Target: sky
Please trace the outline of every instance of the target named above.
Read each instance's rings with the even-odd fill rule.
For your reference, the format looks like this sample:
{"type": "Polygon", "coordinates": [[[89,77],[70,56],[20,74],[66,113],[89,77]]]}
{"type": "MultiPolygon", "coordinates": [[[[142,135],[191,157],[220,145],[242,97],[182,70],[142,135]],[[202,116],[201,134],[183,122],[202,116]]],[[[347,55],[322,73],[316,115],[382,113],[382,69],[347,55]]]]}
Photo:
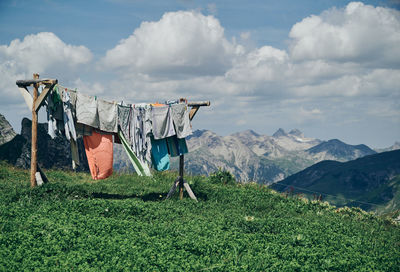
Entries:
{"type": "MultiPolygon", "coordinates": [[[[193,121],[193,128],[212,130],[221,136],[249,129],[261,134],[272,135],[279,127],[288,131],[294,128],[301,130],[306,136],[326,140],[337,138],[349,144],[364,144],[377,148],[387,147],[400,140],[400,0],[354,2],[338,0],[225,1],[157,0],[153,1],[131,0],[66,1],[48,0],[0,0],[0,111],[19,133],[22,117],[32,118],[14,82],[19,79],[30,79],[34,73],[39,73],[41,78],[56,78],[63,86],[106,99],[125,103],[159,102],[184,97],[191,101],[211,100],[211,106],[201,108],[193,121]]],[[[41,109],[38,122],[46,122],[45,110],[41,109]]]]}

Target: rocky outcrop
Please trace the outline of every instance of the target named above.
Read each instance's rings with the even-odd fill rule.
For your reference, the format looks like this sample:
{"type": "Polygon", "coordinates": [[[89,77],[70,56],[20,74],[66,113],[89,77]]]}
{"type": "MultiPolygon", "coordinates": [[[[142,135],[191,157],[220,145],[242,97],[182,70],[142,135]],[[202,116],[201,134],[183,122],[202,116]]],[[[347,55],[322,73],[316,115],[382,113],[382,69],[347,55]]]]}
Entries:
{"type": "MultiPolygon", "coordinates": [[[[47,134],[47,124],[39,123],[38,126],[38,163],[41,168],[50,169],[50,168],[61,169],[72,169],[72,161],[70,143],[65,137],[59,136],[53,139],[47,134]]],[[[31,128],[32,124],[31,120],[24,118],[22,121],[21,134],[16,136],[10,141],[0,146],[0,160],[5,160],[18,167],[25,168],[30,168],[31,148],[31,128]]],[[[82,138],[78,138],[78,146],[81,165],[76,169],[79,171],[85,171],[89,170],[82,138]]]]}
{"type": "Polygon", "coordinates": [[[10,124],[2,114],[0,114],[0,145],[1,145],[10,141],[17,135],[10,124]]]}

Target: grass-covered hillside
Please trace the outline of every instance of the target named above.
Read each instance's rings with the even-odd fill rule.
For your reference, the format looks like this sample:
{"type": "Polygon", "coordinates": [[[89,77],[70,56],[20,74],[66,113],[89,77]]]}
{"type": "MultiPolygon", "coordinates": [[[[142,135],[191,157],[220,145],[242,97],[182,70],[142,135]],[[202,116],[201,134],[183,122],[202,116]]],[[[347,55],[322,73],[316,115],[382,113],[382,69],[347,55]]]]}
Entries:
{"type": "Polygon", "coordinates": [[[187,197],[183,200],[176,199],[163,200],[176,176],[175,172],[158,174],[153,178],[144,178],[133,175],[115,175],[106,180],[92,181],[89,175],[55,171],[46,171],[51,182],[38,188],[29,189],[29,173],[1,163],[0,171],[0,271],[253,271],[400,271],[400,227],[389,220],[374,216],[359,209],[335,208],[324,203],[312,202],[294,198],[286,198],[265,187],[254,184],[243,185],[237,184],[230,185],[218,184],[202,177],[188,177],[188,181],[199,199],[197,203],[187,197]]]}
{"type": "Polygon", "coordinates": [[[391,213],[399,215],[400,209],[400,150],[395,150],[366,156],[352,161],[345,162],[331,161],[323,161],[313,165],[271,186],[274,189],[281,191],[292,191],[296,193],[303,193],[311,197],[320,194],[325,199],[337,206],[357,206],[367,210],[376,211],[382,213],[391,213]]]}

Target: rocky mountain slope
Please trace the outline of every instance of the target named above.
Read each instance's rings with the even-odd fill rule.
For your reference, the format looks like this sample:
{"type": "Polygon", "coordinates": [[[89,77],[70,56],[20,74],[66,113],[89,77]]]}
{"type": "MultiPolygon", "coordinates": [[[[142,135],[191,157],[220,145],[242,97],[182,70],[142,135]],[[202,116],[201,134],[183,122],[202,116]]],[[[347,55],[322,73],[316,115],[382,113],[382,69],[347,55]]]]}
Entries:
{"type": "Polygon", "coordinates": [[[308,154],[315,156],[316,158],[321,157],[325,160],[329,160],[346,161],[351,160],[369,155],[378,153],[367,146],[362,144],[360,145],[349,145],[344,143],[337,139],[333,139],[322,143],[307,150],[308,154]]]}
{"type": "MultiPolygon", "coordinates": [[[[38,126],[38,163],[40,167],[48,169],[50,168],[65,169],[72,169],[72,163],[70,145],[69,141],[64,137],[59,136],[53,139],[47,134],[47,124],[39,123],[38,126]]],[[[17,134],[13,139],[0,146],[0,160],[5,160],[18,167],[25,168],[30,168],[31,146],[31,127],[32,123],[30,119],[24,118],[22,121],[21,130],[21,134],[17,134]]],[[[78,171],[89,170],[82,139],[78,139],[78,145],[80,156],[81,165],[77,169],[78,171]]]]}
{"type": "Polygon", "coordinates": [[[371,155],[344,163],[335,161],[323,161],[316,164],[275,184],[270,187],[279,191],[289,191],[295,193],[299,192],[308,195],[319,195],[336,205],[345,206],[360,206],[365,210],[380,209],[385,210],[386,205],[390,205],[391,210],[395,210],[400,208],[400,202],[398,198],[400,195],[400,150],[395,150],[371,155]],[[393,198],[397,200],[393,204],[393,198]]]}
{"type": "Polygon", "coordinates": [[[16,134],[9,122],[6,119],[1,113],[0,116],[0,145],[4,144],[4,143],[8,142],[13,139],[16,135],[16,134]]]}
{"type": "Polygon", "coordinates": [[[188,144],[190,152],[186,157],[186,164],[188,171],[197,174],[208,174],[220,168],[226,169],[235,175],[238,180],[245,181],[254,181],[269,184],[280,180],[320,161],[327,160],[348,161],[357,158],[376,153],[376,152],[364,145],[349,145],[338,140],[332,140],[325,142],[318,139],[306,137],[301,131],[294,129],[287,133],[281,127],[271,136],[265,135],[261,135],[251,130],[241,132],[226,136],[220,136],[210,131],[204,130],[197,130],[188,139],[188,144]]]}
{"type": "Polygon", "coordinates": [[[393,145],[387,148],[375,149],[375,151],[379,153],[382,152],[391,151],[400,149],[400,142],[396,141],[393,145]]]}

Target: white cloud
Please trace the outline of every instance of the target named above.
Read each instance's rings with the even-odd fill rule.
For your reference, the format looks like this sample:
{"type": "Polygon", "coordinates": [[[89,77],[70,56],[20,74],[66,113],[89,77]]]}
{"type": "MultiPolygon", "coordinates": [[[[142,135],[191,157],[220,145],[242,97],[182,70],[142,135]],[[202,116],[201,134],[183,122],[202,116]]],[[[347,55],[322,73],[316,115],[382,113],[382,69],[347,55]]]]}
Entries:
{"type": "Polygon", "coordinates": [[[215,75],[222,74],[232,66],[232,59],[240,48],[227,40],[224,35],[224,30],[217,19],[212,16],[205,16],[200,13],[193,11],[179,11],[173,12],[165,13],[159,21],[155,22],[143,22],[134,32],[131,36],[126,39],[121,40],[117,46],[107,52],[101,63],[105,68],[119,68],[126,73],[140,73],[153,75],[168,75],[169,78],[185,75],[215,75]]]}
{"type": "Polygon", "coordinates": [[[18,103],[21,99],[14,81],[21,79],[27,79],[32,78],[33,73],[40,73],[42,78],[48,74],[54,77],[63,76],[63,79],[70,78],[72,74],[79,73],[77,68],[85,64],[89,63],[92,58],[92,54],[89,49],[83,46],[76,46],[67,44],[58,38],[54,33],[42,32],[42,33],[27,35],[22,41],[18,39],[13,40],[9,45],[0,45],[0,89],[1,103],[18,103]]]}
{"type": "Polygon", "coordinates": [[[295,24],[292,28],[289,35],[291,39],[290,51],[291,57],[295,60],[315,60],[320,59],[333,61],[366,63],[372,66],[383,67],[395,67],[399,68],[400,56],[400,18],[400,12],[396,10],[382,7],[375,7],[358,2],[351,2],[343,9],[338,9],[334,8],[323,12],[320,16],[313,15],[304,19],[300,22],[295,24]]]}
{"type": "Polygon", "coordinates": [[[182,97],[192,100],[211,100],[212,105],[196,118],[196,123],[208,129],[236,131],[240,129],[255,128],[261,132],[265,127],[299,127],[335,126],[338,130],[343,119],[368,126],[367,117],[377,123],[389,117],[393,125],[400,122],[398,117],[400,98],[400,88],[398,83],[400,76],[400,25],[399,12],[388,8],[374,7],[358,3],[351,3],[342,9],[330,9],[321,14],[308,17],[293,26],[291,31],[288,50],[278,49],[268,45],[256,47],[242,45],[251,42],[250,31],[241,33],[237,44],[234,37],[231,42],[224,34],[224,29],[217,18],[194,11],[182,11],[165,13],[159,21],[144,22],[128,37],[111,49],[97,62],[102,69],[92,69],[90,50],[82,46],[67,45],[52,33],[40,33],[0,46],[0,85],[0,95],[13,103],[21,102],[15,86],[15,79],[30,78],[33,72],[45,73],[58,78],[68,86],[87,93],[99,95],[110,100],[122,100],[133,103],[162,101],[182,97]]]}
{"type": "Polygon", "coordinates": [[[92,58],[92,54],[89,49],[83,46],[75,46],[66,44],[54,34],[49,32],[42,32],[37,34],[27,35],[22,41],[18,39],[14,40],[8,45],[0,45],[0,58],[1,62],[7,61],[12,63],[21,70],[43,73],[51,67],[57,66],[61,67],[65,66],[69,67],[73,67],[80,64],[88,63],[92,58]]]}

